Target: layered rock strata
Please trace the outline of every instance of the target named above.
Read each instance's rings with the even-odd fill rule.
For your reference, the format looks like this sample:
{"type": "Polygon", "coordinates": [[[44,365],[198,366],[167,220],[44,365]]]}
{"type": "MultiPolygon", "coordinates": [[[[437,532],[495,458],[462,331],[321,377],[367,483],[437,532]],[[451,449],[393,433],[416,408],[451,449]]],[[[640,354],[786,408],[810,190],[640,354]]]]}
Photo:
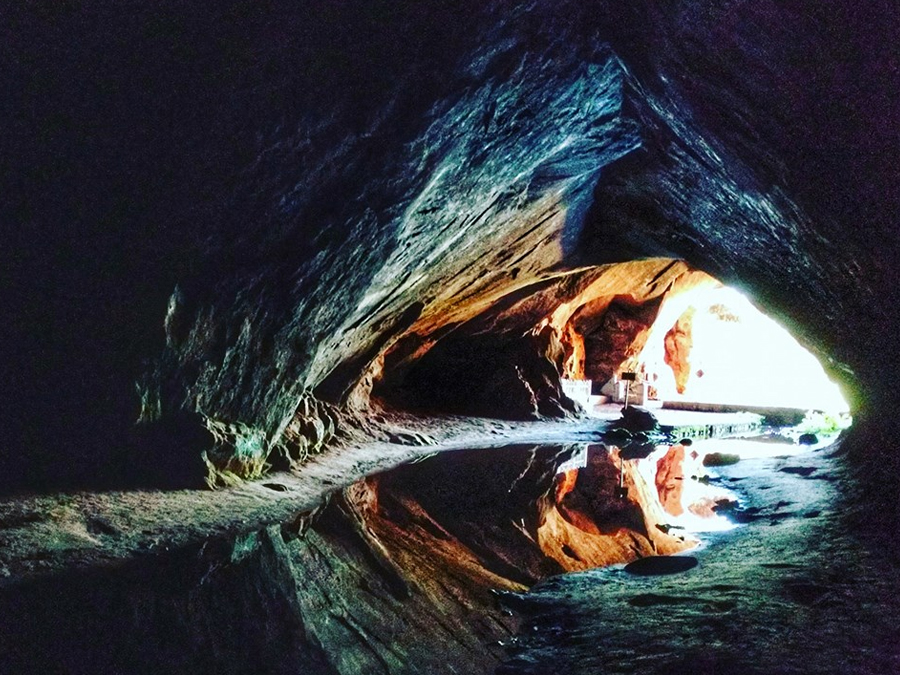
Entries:
{"type": "MultiPolygon", "coordinates": [[[[136,9],[103,2],[44,11],[27,4],[9,9],[2,71],[8,171],[3,172],[4,274],[3,447],[3,489],[200,484],[210,462],[213,482],[256,473],[275,455],[290,464],[316,446],[330,415],[316,403],[364,405],[367,380],[385,352],[412,328],[429,343],[511,294],[576,270],[650,255],[675,257],[749,290],[761,305],[790,325],[844,381],[859,413],[893,409],[897,397],[897,303],[892,301],[897,258],[898,168],[887,149],[897,145],[896,102],[899,69],[888,46],[898,43],[896,12],[883,0],[834,0],[801,10],[770,2],[583,3],[454,2],[443,7],[275,2],[262,9],[242,0],[211,7],[168,1],[136,9]],[[313,405],[316,414],[293,441],[285,431],[313,405]]],[[[560,409],[554,386],[534,390],[535,373],[522,372],[541,409],[560,409]]],[[[523,354],[538,372],[545,368],[545,351],[523,354]]]]}

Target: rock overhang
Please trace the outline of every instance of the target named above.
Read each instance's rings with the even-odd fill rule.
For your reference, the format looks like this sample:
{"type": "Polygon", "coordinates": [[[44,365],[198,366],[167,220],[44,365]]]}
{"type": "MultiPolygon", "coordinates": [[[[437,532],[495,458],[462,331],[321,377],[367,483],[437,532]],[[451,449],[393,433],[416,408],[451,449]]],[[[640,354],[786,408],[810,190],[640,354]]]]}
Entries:
{"type": "MultiPolygon", "coordinates": [[[[897,325],[889,272],[897,251],[889,217],[898,200],[889,177],[897,173],[878,146],[893,139],[890,109],[842,97],[848,116],[817,114],[815,93],[834,94],[841,83],[820,78],[828,63],[805,59],[827,40],[813,24],[809,38],[794,47],[785,30],[759,36],[781,13],[768,2],[752,9],[711,1],[701,7],[680,3],[663,9],[643,4],[615,11],[605,7],[458,3],[449,9],[354,13],[351,7],[308,18],[304,8],[278,8],[247,22],[239,58],[217,52],[201,97],[186,93],[184,72],[159,73],[159,83],[175,83],[174,102],[219,126],[167,160],[204,160],[185,169],[185,191],[160,187],[150,213],[160,222],[183,222],[184,213],[195,214],[188,236],[146,235],[141,219],[103,220],[138,252],[152,246],[158,266],[132,260],[128,277],[76,278],[66,318],[90,308],[68,341],[48,340],[66,376],[107,368],[109,377],[89,377],[84,393],[129,403],[104,408],[60,392],[51,396],[59,420],[35,444],[53,446],[45,463],[65,476],[83,455],[107,455],[134,422],[131,382],[138,377],[150,419],[194,410],[221,424],[243,425],[274,443],[310,390],[339,401],[387,347],[415,322],[437,329],[465,320],[506,293],[574,267],[655,254],[675,254],[727,281],[742,281],[775,313],[790,318],[808,341],[856,372],[851,382],[870,400],[891,400],[895,331],[870,329],[897,325]],[[828,148],[857,143],[869,164],[850,159],[845,182],[828,148]],[[64,436],[89,417],[91,431],[70,445],[64,436]],[[229,106],[219,95],[235,86],[246,106],[229,106]],[[174,298],[167,317],[164,302],[148,302],[149,295],[174,298]],[[232,155],[221,150],[228,135],[237,149],[232,155]],[[94,342],[87,332],[121,337],[94,342]],[[584,224],[581,215],[590,198],[595,205],[584,224]],[[138,331],[137,348],[120,346],[138,331]],[[873,236],[885,245],[865,246],[873,236]]],[[[875,45],[863,45],[860,19],[837,32],[838,44],[859,50],[854,68],[865,77],[850,89],[887,92],[891,75],[875,45]]],[[[13,445],[24,444],[39,423],[43,384],[24,386],[36,403],[22,414],[13,445]]],[[[112,165],[123,158],[101,127],[81,143],[112,165]]],[[[168,139],[152,102],[133,122],[156,142],[168,139]]],[[[72,40],[45,64],[48,70],[73,51],[75,64],[91,66],[93,59],[72,40]]],[[[109,9],[99,11],[142,44],[147,37],[109,9]]],[[[220,38],[196,17],[187,22],[205,45],[220,38]]],[[[821,19],[841,18],[846,3],[830,2],[813,12],[821,19]]],[[[180,41],[156,36],[148,60],[180,41]]],[[[802,14],[788,12],[788,25],[806,25],[802,14]]],[[[58,332],[64,319],[54,314],[45,322],[58,332]]],[[[50,86],[51,104],[69,100],[50,86]]],[[[89,470],[103,471],[106,461],[94,459],[89,470]]],[[[874,2],[865,17],[881,17],[874,2]]],[[[178,10],[162,8],[178,24],[178,10]]],[[[139,133],[127,141],[140,151],[139,133]]],[[[137,176],[156,168],[138,164],[137,176]]],[[[123,179],[125,197],[136,188],[123,179]]],[[[49,211],[36,211],[56,227],[49,211]]],[[[64,133],[53,142],[71,146],[64,133]]],[[[238,29],[234,15],[223,24],[238,29]]]]}

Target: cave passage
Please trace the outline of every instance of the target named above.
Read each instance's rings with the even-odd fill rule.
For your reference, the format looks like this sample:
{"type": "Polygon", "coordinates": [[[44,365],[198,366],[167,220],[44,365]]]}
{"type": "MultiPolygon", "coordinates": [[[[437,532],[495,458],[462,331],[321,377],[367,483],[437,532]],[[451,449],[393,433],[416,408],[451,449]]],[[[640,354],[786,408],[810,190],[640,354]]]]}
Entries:
{"type": "Polygon", "coordinates": [[[900,161],[900,19],[895,0],[470,1],[441,2],[245,0],[5,3],[0,48],[0,126],[3,130],[0,362],[0,672],[389,674],[896,675],[900,672],[900,464],[894,419],[900,406],[900,161]],[[698,563],[661,579],[637,579],[625,566],[662,557],[698,563]]]}
{"type": "Polygon", "coordinates": [[[764,314],[745,295],[679,260],[655,258],[591,267],[527,285],[480,308],[467,321],[443,323],[440,316],[423,317],[387,349],[379,364],[374,390],[377,399],[407,410],[517,419],[610,413],[602,404],[629,402],[638,406],[721,412],[749,410],[797,423],[809,410],[825,416],[841,427],[849,426],[849,407],[840,390],[813,355],[782,326],[764,314]]]}

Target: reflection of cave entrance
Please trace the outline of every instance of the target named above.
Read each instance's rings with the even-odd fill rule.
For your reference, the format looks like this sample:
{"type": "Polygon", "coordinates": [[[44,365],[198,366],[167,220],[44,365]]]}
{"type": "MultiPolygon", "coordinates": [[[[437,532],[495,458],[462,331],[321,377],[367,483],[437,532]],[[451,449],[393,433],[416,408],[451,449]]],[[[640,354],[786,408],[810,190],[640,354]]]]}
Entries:
{"type": "MultiPolygon", "coordinates": [[[[466,321],[441,326],[440,317],[426,317],[385,354],[375,378],[375,395],[406,408],[517,419],[569,415],[583,408],[589,411],[602,402],[621,402],[625,395],[622,373],[636,373],[629,392],[632,402],[652,406],[713,408],[769,407],[844,412],[847,408],[836,386],[830,382],[818,362],[785,331],[735,291],[679,260],[649,259],[578,270],[526,285],[488,305],[474,307],[466,321]]],[[[466,315],[459,307],[453,307],[454,316],[466,315]]]]}

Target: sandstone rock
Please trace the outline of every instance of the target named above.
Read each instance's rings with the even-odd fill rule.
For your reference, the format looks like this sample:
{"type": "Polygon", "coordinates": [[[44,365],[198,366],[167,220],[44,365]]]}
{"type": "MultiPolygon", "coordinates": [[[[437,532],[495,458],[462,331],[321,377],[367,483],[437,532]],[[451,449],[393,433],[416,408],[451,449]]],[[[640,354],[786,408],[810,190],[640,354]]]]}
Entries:
{"type": "MultiPolygon", "coordinates": [[[[576,415],[580,411],[562,392],[559,382],[561,376],[581,377],[594,360],[578,361],[584,329],[598,340],[610,330],[602,321],[594,326],[592,317],[603,316],[611,302],[630,303],[638,313],[655,314],[659,299],[676,286],[694,278],[698,274],[682,263],[660,258],[606,266],[567,274],[503,295],[475,317],[445,333],[440,324],[452,317],[425,316],[410,328],[410,333],[385,352],[383,366],[374,383],[374,393],[396,404],[511,418],[576,415]]],[[[629,344],[636,345],[636,336],[629,334],[629,344]]]]}
{"type": "MultiPolygon", "coordinates": [[[[861,424],[844,446],[871,501],[853,515],[881,546],[894,539],[900,499],[882,485],[900,475],[891,420],[900,400],[900,305],[896,301],[900,167],[891,149],[899,147],[896,7],[891,2],[836,0],[798,8],[771,1],[483,2],[365,4],[274,2],[252,8],[241,0],[208,6],[167,0],[131,8],[115,3],[7,3],[1,75],[4,172],[0,172],[4,320],[0,326],[0,491],[194,486],[206,476],[217,485],[260,474],[268,464],[295,468],[335,437],[339,407],[364,405],[380,361],[401,345],[416,364],[431,348],[448,350],[461,375],[457,403],[525,417],[575,412],[559,390],[559,348],[532,330],[547,318],[567,360],[577,352],[570,318],[584,303],[566,306],[598,278],[597,266],[651,256],[682,259],[744,289],[812,346],[846,386],[861,424]],[[491,320],[451,348],[447,337],[484,314],[491,320]]],[[[40,581],[23,597],[6,597],[1,615],[20,618],[3,637],[5,666],[23,672],[38,667],[21,649],[68,652],[82,671],[119,672],[168,659],[159,669],[259,671],[258,654],[279,665],[285,644],[307,672],[335,672],[321,643],[351,644],[338,671],[404,667],[411,653],[436,669],[447,664],[413,643],[397,657],[366,637],[367,622],[402,614],[365,556],[371,541],[344,530],[286,546],[276,532],[257,533],[239,545],[212,544],[184,566],[137,565],[120,577],[84,575],[40,581]],[[382,598],[367,616],[318,611],[335,573],[345,588],[382,598]],[[133,627],[123,656],[97,638],[133,627]]],[[[609,316],[610,348],[627,353],[640,339],[640,324],[616,310],[609,316]]],[[[444,637],[472,636],[464,653],[478,653],[465,606],[434,618],[444,637]]],[[[668,275],[641,277],[644,300],[664,292],[668,275]]],[[[688,361],[675,331],[671,351],[683,376],[688,361]]],[[[625,291],[607,288],[590,299],[598,308],[625,291]]],[[[819,595],[802,588],[790,598],[815,605],[819,595]]]]}
{"type": "Polygon", "coordinates": [[[615,375],[621,366],[626,360],[639,354],[645,343],[650,328],[656,316],[660,304],[659,300],[652,300],[636,303],[628,295],[614,301],[600,314],[590,305],[584,306],[573,318],[574,325],[579,334],[584,335],[585,362],[586,366],[585,374],[588,378],[596,381],[605,382],[615,375]]]}
{"type": "Polygon", "coordinates": [[[671,446],[665,455],[658,460],[655,481],[660,503],[667,514],[680,517],[684,512],[684,507],[682,503],[682,497],[684,490],[684,468],[685,450],[683,445],[677,444],[671,446]]]}
{"type": "Polygon", "coordinates": [[[719,502],[715,499],[711,497],[702,497],[699,499],[694,500],[687,506],[687,510],[691,513],[702,518],[712,518],[717,512],[717,506],[719,502]]]}
{"type": "Polygon", "coordinates": [[[696,310],[691,307],[684,312],[666,334],[664,340],[665,353],[664,362],[671,367],[675,377],[676,390],[679,394],[683,394],[691,374],[690,354],[693,344],[691,332],[692,321],[696,310]]]}
{"type": "Polygon", "coordinates": [[[628,406],[627,408],[623,408],[620,419],[615,422],[616,426],[620,426],[632,432],[651,432],[659,429],[659,423],[653,414],[649,411],[637,406],[628,406]]]}
{"type": "Polygon", "coordinates": [[[427,435],[416,432],[401,431],[399,432],[390,432],[388,435],[389,442],[403,445],[420,446],[435,445],[436,441],[427,435]]]}

